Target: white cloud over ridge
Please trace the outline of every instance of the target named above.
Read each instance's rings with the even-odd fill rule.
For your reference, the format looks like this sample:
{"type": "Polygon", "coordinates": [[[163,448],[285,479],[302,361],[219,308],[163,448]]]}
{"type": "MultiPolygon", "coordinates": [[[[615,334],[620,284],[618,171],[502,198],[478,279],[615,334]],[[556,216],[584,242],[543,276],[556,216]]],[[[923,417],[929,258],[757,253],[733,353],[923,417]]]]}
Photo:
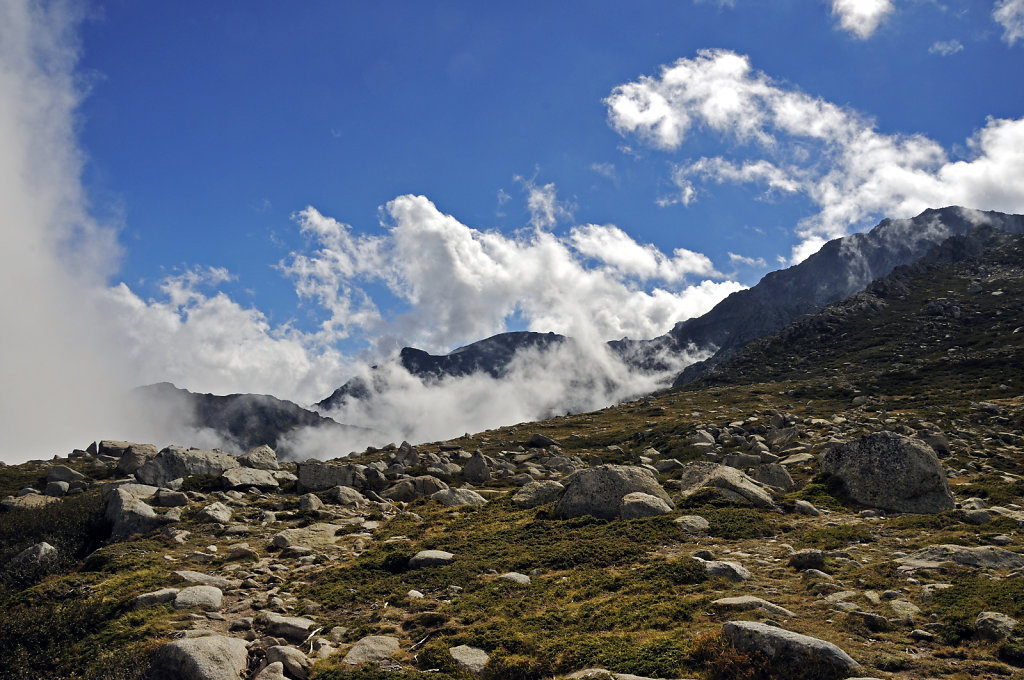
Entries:
{"type": "Polygon", "coordinates": [[[687,160],[677,165],[672,176],[679,193],[659,200],[659,204],[690,203],[698,198],[698,182],[763,185],[768,193],[800,194],[816,205],[818,212],[801,221],[797,232],[803,241],[794,249],[792,262],[800,261],[828,239],[839,237],[879,216],[909,217],[929,207],[958,204],[970,207],[1011,212],[1024,212],[1024,119],[991,119],[967,141],[968,156],[954,161],[940,144],[921,134],[885,134],[878,131],[873,121],[854,110],[776,83],[766,74],[753,70],[748,57],[725,50],[701,50],[694,59],[681,59],[663,68],[657,77],[646,76],[615,88],[606,100],[610,124],[623,135],[634,135],[654,147],[670,152],[680,149],[689,135],[704,131],[718,136],[747,157],[714,156],[687,160]]]}
{"type": "MultiPolygon", "coordinates": [[[[665,332],[675,321],[703,313],[725,296],[743,287],[734,282],[721,280],[707,256],[680,248],[667,256],[651,245],[640,244],[613,225],[579,225],[562,237],[539,227],[514,235],[474,229],[439,211],[426,197],[409,195],[396,198],[384,206],[388,230],[386,236],[352,236],[350,228],[310,207],[297,216],[303,230],[317,239],[313,254],[294,253],[279,266],[296,281],[299,293],[329,301],[338,289],[360,296],[362,284],[381,282],[409,308],[388,321],[366,309],[361,327],[378,335],[402,337],[405,342],[440,352],[506,330],[509,317],[523,318],[528,329],[604,340],[622,337],[647,338],[665,332]],[[708,277],[697,284],[684,284],[689,276],[708,277]]],[[[554,186],[546,185],[545,192],[554,201],[554,186]]],[[[330,327],[341,327],[341,321],[326,323],[330,327]]]]}
{"type": "Polygon", "coordinates": [[[870,37],[893,11],[893,4],[891,0],[832,0],[832,13],[839,18],[839,27],[858,38],[864,40],[870,37]]]}
{"type": "Polygon", "coordinates": [[[1002,39],[1010,46],[1014,45],[1017,40],[1024,39],[1024,0],[997,0],[992,15],[994,20],[1003,27],[1003,34],[1002,39]]]}

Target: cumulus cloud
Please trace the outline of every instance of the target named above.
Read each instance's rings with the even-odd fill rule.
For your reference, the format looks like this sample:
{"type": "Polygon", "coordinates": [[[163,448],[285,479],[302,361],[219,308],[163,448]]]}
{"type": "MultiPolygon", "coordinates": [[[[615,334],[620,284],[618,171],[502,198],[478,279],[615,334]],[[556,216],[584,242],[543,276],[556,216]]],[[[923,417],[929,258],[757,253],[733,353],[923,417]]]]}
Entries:
{"type": "Polygon", "coordinates": [[[937,41],[930,46],[928,51],[932,54],[938,54],[941,56],[949,56],[957,53],[963,50],[964,48],[961,42],[955,39],[951,39],[946,41],[937,41]]]}
{"type": "MultiPolygon", "coordinates": [[[[362,287],[372,282],[382,283],[408,307],[388,320],[374,318],[374,323],[363,326],[384,337],[399,336],[405,342],[439,352],[505,330],[510,317],[520,317],[530,330],[590,336],[604,340],[626,336],[642,339],[663,333],[676,321],[700,314],[726,295],[740,288],[735,282],[712,280],[721,277],[705,255],[678,248],[669,257],[651,244],[640,244],[614,225],[579,225],[562,237],[539,227],[513,235],[475,229],[438,210],[426,197],[408,195],[396,198],[385,206],[387,233],[384,237],[352,236],[348,229],[310,207],[300,213],[300,223],[323,223],[327,226],[304,230],[318,239],[314,254],[294,253],[281,264],[281,270],[297,279],[300,293],[331,301],[330,291],[343,290],[345,299],[361,296],[362,287]],[[707,277],[696,283],[684,283],[690,277],[707,277]]],[[[555,203],[559,202],[553,185],[546,185],[543,192],[555,203]]]]}
{"type": "Polygon", "coordinates": [[[870,37],[887,17],[893,12],[893,5],[891,0],[832,0],[832,14],[838,17],[840,28],[860,39],[864,40],[870,37]]]}
{"type": "Polygon", "coordinates": [[[687,204],[699,198],[698,182],[728,182],[763,186],[768,193],[799,194],[817,207],[817,212],[801,221],[797,232],[803,241],[794,248],[792,262],[800,261],[828,239],[838,237],[881,216],[909,217],[928,207],[956,204],[1010,212],[1024,211],[1024,119],[990,119],[967,140],[965,157],[954,160],[939,143],[921,134],[884,134],[877,130],[874,121],[856,111],[777,83],[766,74],[753,69],[748,58],[726,50],[703,50],[693,59],[683,59],[662,68],[658,77],[645,76],[615,88],[606,100],[610,124],[623,135],[633,135],[655,148],[676,152],[695,131],[715,134],[728,144],[730,153],[746,157],[713,156],[687,160],[675,166],[672,178],[679,194],[663,201],[687,204]]]}
{"type": "Polygon", "coordinates": [[[993,13],[993,19],[1003,27],[1003,40],[1009,45],[1014,45],[1017,40],[1024,38],[1024,0],[997,0],[993,13]]]}

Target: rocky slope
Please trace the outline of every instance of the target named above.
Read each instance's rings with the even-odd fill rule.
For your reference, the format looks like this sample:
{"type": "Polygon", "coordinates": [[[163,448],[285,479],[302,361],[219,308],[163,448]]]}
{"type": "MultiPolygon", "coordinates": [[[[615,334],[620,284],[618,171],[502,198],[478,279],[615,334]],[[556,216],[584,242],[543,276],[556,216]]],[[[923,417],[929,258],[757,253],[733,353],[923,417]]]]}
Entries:
{"type": "Polygon", "coordinates": [[[0,496],[8,494],[0,520],[0,677],[295,679],[639,677],[654,678],[1011,678],[1024,676],[1024,641],[1016,624],[1024,614],[1024,376],[1024,243],[982,230],[945,244],[928,262],[898,270],[856,296],[744,350],[701,382],[617,406],[420,446],[393,445],[346,460],[281,464],[267,448],[237,458],[218,453],[105,442],[64,457],[0,469],[0,496]]]}

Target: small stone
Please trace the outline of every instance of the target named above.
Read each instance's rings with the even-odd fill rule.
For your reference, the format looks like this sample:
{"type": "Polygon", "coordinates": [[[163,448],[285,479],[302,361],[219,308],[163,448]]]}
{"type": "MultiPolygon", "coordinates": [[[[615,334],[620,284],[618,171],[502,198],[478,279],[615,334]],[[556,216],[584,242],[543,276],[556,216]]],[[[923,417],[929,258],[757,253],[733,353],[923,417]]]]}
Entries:
{"type": "Polygon", "coordinates": [[[797,513],[810,516],[820,516],[820,511],[811,503],[805,500],[797,500],[794,505],[794,508],[797,513]]]}
{"type": "Polygon", "coordinates": [[[710,529],[710,524],[706,519],[698,515],[685,515],[675,519],[674,522],[680,529],[686,533],[691,534],[704,533],[710,529]]]}
{"type": "Polygon", "coordinates": [[[476,675],[481,675],[489,659],[488,655],[484,650],[466,645],[460,645],[458,646],[449,648],[449,652],[452,657],[460,668],[476,675]]]}
{"type": "Polygon", "coordinates": [[[499,579],[513,582],[520,585],[531,585],[531,578],[527,575],[516,572],[509,572],[498,577],[499,579]]]}
{"type": "Polygon", "coordinates": [[[219,502],[215,502],[203,508],[196,516],[196,520],[200,522],[208,522],[224,524],[230,521],[233,512],[225,505],[219,502]]]}
{"type": "Polygon", "coordinates": [[[409,569],[418,569],[432,567],[443,566],[451,562],[455,556],[449,552],[438,550],[425,550],[419,552],[409,560],[409,569]]]}
{"type": "Polygon", "coordinates": [[[319,497],[312,493],[307,493],[299,498],[299,510],[306,512],[315,512],[321,510],[324,504],[319,497]]]}

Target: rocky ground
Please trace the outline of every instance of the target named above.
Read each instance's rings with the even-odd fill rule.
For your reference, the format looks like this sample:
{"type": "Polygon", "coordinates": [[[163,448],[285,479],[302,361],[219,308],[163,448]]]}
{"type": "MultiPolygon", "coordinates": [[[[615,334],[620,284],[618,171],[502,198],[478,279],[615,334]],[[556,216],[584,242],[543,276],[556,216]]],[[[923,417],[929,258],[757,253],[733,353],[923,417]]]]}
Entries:
{"type": "Polygon", "coordinates": [[[392,445],[335,461],[280,462],[267,446],[237,457],[218,452],[104,441],[67,456],[0,469],[0,563],[7,565],[0,587],[0,678],[550,678],[554,677],[683,678],[1024,678],[1024,561],[1024,373],[1024,252],[1015,240],[972,260],[953,258],[898,271],[865,293],[752,346],[697,385],[599,411],[509,427],[422,446],[392,445]]]}

